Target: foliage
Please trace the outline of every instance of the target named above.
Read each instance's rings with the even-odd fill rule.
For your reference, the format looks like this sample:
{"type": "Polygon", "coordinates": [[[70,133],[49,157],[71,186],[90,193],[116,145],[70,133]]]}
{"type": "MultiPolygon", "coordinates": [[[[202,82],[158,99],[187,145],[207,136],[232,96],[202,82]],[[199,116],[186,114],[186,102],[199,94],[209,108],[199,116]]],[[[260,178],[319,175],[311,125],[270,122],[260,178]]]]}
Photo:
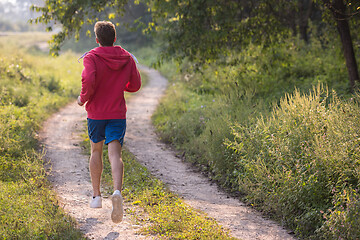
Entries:
{"type": "MultiPolygon", "coordinates": [[[[214,220],[209,218],[205,214],[193,209],[187,205],[178,197],[169,191],[162,182],[151,175],[146,168],[139,163],[131,153],[125,149],[121,152],[124,163],[125,172],[123,189],[122,194],[126,203],[134,207],[126,208],[126,212],[133,216],[135,222],[143,227],[138,231],[143,234],[151,235],[161,239],[232,239],[226,230],[222,229],[214,220]]],[[[108,195],[112,194],[112,185],[111,168],[108,159],[106,145],[104,150],[104,168],[102,176],[102,186],[108,195]]],[[[90,146],[87,134],[85,134],[83,145],[86,149],[87,153],[90,153],[90,146]]]]}
{"type": "MultiPolygon", "coordinates": [[[[136,26],[143,28],[144,32],[151,33],[163,40],[162,49],[158,63],[159,66],[165,60],[174,59],[181,63],[186,59],[193,63],[194,69],[201,70],[203,66],[216,60],[226,60],[233,52],[237,53],[251,44],[261,44],[265,46],[270,46],[288,38],[291,34],[295,37],[298,33],[304,41],[309,42],[308,29],[311,22],[324,32],[334,32],[327,29],[334,29],[335,23],[340,34],[341,42],[336,48],[344,50],[344,55],[347,62],[351,90],[353,90],[358,79],[358,73],[351,35],[351,29],[358,29],[358,22],[359,4],[355,1],[347,1],[339,0],[331,1],[295,0],[291,1],[281,0],[274,1],[264,0],[238,1],[216,0],[197,0],[185,1],[169,0],[165,1],[155,0],[144,0],[140,3],[148,5],[148,12],[143,8],[143,13],[147,17],[139,17],[134,21],[136,26]],[[334,14],[334,18],[322,18],[322,15],[329,16],[327,9],[334,14]],[[353,23],[349,28],[348,22],[353,23]]],[[[33,10],[43,14],[30,22],[49,24],[53,21],[61,23],[63,27],[61,31],[52,37],[50,50],[55,56],[60,50],[60,46],[66,39],[75,34],[75,39],[79,39],[81,30],[84,25],[91,25],[99,19],[100,13],[107,13],[100,18],[113,20],[115,16],[129,12],[127,1],[87,1],[79,0],[66,2],[47,0],[44,7],[32,6],[33,10]]],[[[356,31],[353,30],[356,39],[358,39],[356,31]]],[[[87,36],[91,34],[91,30],[86,32],[87,36]]],[[[139,4],[140,0],[133,3],[139,4]]],[[[53,27],[48,27],[49,32],[53,27]]]]}
{"type": "MultiPolygon", "coordinates": [[[[272,115],[266,118],[260,118],[251,126],[235,125],[232,129],[232,133],[236,139],[225,142],[235,153],[235,161],[237,165],[235,177],[238,182],[240,190],[246,194],[248,200],[280,218],[284,223],[294,229],[300,236],[307,237],[314,234],[323,224],[324,212],[338,208],[336,204],[344,206],[344,197],[337,196],[345,192],[358,189],[360,180],[357,147],[360,130],[357,126],[359,115],[355,114],[359,108],[357,101],[342,101],[333,93],[331,98],[321,87],[317,87],[308,95],[302,95],[297,91],[283,98],[278,107],[274,108],[272,115]]],[[[341,234],[356,234],[357,229],[348,225],[345,233],[341,230],[341,234]]],[[[356,215],[356,207],[344,210],[356,215]]],[[[350,205],[359,200],[354,194],[350,205]]],[[[332,222],[339,217],[331,213],[332,222]]]]}
{"type": "Polygon", "coordinates": [[[37,43],[48,38],[42,35],[31,33],[31,35],[23,34],[0,37],[0,162],[0,239],[82,239],[82,234],[77,230],[75,221],[65,214],[59,206],[55,197],[47,181],[47,173],[44,167],[43,154],[38,152],[37,132],[41,123],[52,113],[69,101],[70,97],[74,96],[74,89],[80,89],[78,77],[80,75],[81,65],[75,65],[76,57],[71,54],[65,54],[57,59],[50,58],[35,48],[37,43]]]}
{"type": "MultiPolygon", "coordinates": [[[[127,10],[119,16],[116,15],[110,18],[108,13],[113,11],[109,9],[107,12],[102,12],[98,13],[97,18],[101,20],[104,19],[108,19],[113,22],[116,26],[116,30],[117,40],[114,45],[120,45],[124,48],[131,52],[141,47],[142,48],[152,43],[152,39],[151,36],[142,34],[142,29],[138,26],[142,21],[146,22],[149,21],[149,14],[144,4],[136,4],[132,1],[128,1],[128,3],[123,7],[127,10]]],[[[95,36],[93,30],[95,25],[91,24],[92,25],[86,24],[85,23],[79,32],[78,38],[69,36],[69,39],[65,41],[62,47],[63,50],[71,49],[72,51],[79,52],[85,52],[95,47],[99,47],[95,40],[95,36]]]]}
{"type": "Polygon", "coordinates": [[[0,181],[0,186],[2,190],[0,193],[0,211],[1,215],[0,222],[0,235],[1,239],[82,239],[82,234],[74,228],[76,225],[75,221],[65,214],[58,204],[56,198],[47,183],[46,175],[43,166],[42,155],[31,153],[18,158],[13,161],[9,161],[9,156],[0,156],[2,179],[4,178],[4,170],[8,178],[6,181],[0,181]],[[9,176],[17,174],[14,179],[9,176]]]}
{"type": "MultiPolygon", "coordinates": [[[[44,6],[32,5],[31,10],[42,13],[42,16],[30,20],[31,23],[41,23],[48,25],[54,22],[56,24],[61,24],[62,29],[59,33],[54,34],[50,42],[50,52],[54,55],[58,54],[63,43],[72,36],[74,36],[75,40],[79,40],[81,35],[83,41],[85,39],[85,35],[89,37],[92,35],[93,24],[99,20],[109,20],[114,22],[117,26],[121,26],[133,31],[138,31],[135,34],[120,28],[118,37],[127,44],[136,42],[140,39],[142,39],[141,43],[144,44],[149,38],[143,37],[137,27],[137,25],[147,24],[149,20],[146,14],[146,7],[137,1],[118,0],[108,1],[99,0],[97,1],[85,1],[81,0],[69,1],[58,1],[46,0],[44,6]]],[[[52,26],[48,26],[47,28],[48,32],[53,30],[52,26]]]]}
{"type": "MultiPolygon", "coordinates": [[[[142,28],[154,29],[165,36],[167,44],[167,54],[180,60],[187,56],[192,60],[198,59],[203,60],[214,59],[228,49],[239,49],[243,46],[241,42],[248,42],[252,39],[260,42],[282,34],[284,27],[288,21],[293,20],[293,13],[298,10],[295,2],[289,5],[287,1],[281,1],[276,4],[263,1],[251,1],[227,2],[220,0],[207,1],[193,0],[189,2],[169,1],[149,1],[142,1],[148,5],[152,20],[143,7],[142,13],[146,16],[131,19],[142,28]],[[286,12],[282,7],[287,6],[286,12]],[[285,11],[288,17],[283,16],[285,11]]],[[[127,3],[127,1],[73,1],[69,2],[55,1],[45,1],[45,7],[33,5],[31,9],[37,12],[41,12],[42,16],[32,19],[31,22],[49,24],[53,21],[61,23],[63,27],[61,32],[54,35],[51,44],[51,51],[57,55],[62,43],[73,34],[79,39],[82,27],[87,25],[91,25],[100,18],[119,21],[131,24],[126,18],[115,19],[115,15],[131,14],[132,10],[136,5],[127,3]],[[106,12],[105,16],[100,14],[106,12]]],[[[50,25],[47,30],[53,30],[50,25]]],[[[140,1],[134,1],[137,5],[140,1]]]]}
{"type": "Polygon", "coordinates": [[[242,49],[250,43],[262,43],[267,45],[289,35],[290,32],[288,24],[293,21],[297,21],[297,1],[235,1],[217,0],[205,1],[201,0],[183,1],[169,0],[171,1],[161,1],[155,0],[149,2],[154,23],[150,29],[156,31],[164,38],[165,42],[163,56],[173,58],[179,61],[183,61],[186,58],[197,64],[203,64],[242,49]]]}
{"type": "Polygon", "coordinates": [[[330,239],[340,236],[355,240],[358,235],[356,225],[358,208],[359,170],[357,148],[359,99],[349,95],[346,77],[339,51],[330,46],[325,49],[320,48],[321,43],[314,40],[308,45],[292,40],[281,44],[264,48],[252,44],[237,56],[233,56],[234,61],[227,65],[211,65],[201,73],[191,74],[185,72],[174,79],[153,118],[154,123],[164,141],[171,143],[190,161],[194,162],[222,185],[230,190],[241,194],[242,198],[290,227],[301,237],[330,239]],[[309,93],[309,89],[321,83],[337,91],[327,95],[324,87],[309,93]],[[332,51],[329,57],[328,51],[332,51]]]}
{"type": "Polygon", "coordinates": [[[358,239],[360,235],[359,228],[357,227],[360,223],[359,221],[360,219],[359,215],[360,209],[360,202],[359,189],[355,190],[350,187],[344,189],[334,194],[333,202],[332,203],[334,207],[324,214],[325,222],[319,231],[324,234],[321,239],[358,239]]]}

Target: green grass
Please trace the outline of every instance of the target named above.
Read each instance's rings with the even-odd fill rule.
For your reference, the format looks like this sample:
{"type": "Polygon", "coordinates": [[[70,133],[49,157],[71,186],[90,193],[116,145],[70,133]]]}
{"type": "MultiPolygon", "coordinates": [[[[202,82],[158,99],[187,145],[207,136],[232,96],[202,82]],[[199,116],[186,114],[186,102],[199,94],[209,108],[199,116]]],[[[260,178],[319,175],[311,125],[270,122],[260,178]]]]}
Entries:
{"type": "MultiPolygon", "coordinates": [[[[222,186],[230,191],[240,194],[242,200],[246,201],[265,213],[294,230],[298,237],[309,239],[359,239],[358,225],[360,177],[358,145],[358,136],[359,98],[349,93],[346,69],[340,50],[330,46],[324,47],[315,38],[309,46],[293,40],[266,48],[252,45],[235,55],[229,57],[228,62],[210,64],[199,73],[193,72],[192,64],[185,62],[180,66],[181,72],[171,71],[170,86],[152,119],[163,141],[168,142],[184,154],[187,160],[194,163],[222,186]],[[331,89],[328,95],[326,88],[331,89]]],[[[166,63],[164,69],[177,68],[174,64],[166,63]]]]}
{"type": "Polygon", "coordinates": [[[50,35],[41,33],[27,33],[0,37],[0,170],[0,239],[82,239],[83,235],[76,227],[75,221],[67,215],[58,205],[55,194],[52,190],[47,179],[47,174],[44,168],[43,155],[37,152],[38,147],[37,134],[43,121],[62,106],[69,102],[76,95],[75,91],[80,89],[80,76],[82,65],[76,63],[77,56],[68,52],[57,58],[52,58],[38,50],[35,43],[46,41],[50,35]]]}

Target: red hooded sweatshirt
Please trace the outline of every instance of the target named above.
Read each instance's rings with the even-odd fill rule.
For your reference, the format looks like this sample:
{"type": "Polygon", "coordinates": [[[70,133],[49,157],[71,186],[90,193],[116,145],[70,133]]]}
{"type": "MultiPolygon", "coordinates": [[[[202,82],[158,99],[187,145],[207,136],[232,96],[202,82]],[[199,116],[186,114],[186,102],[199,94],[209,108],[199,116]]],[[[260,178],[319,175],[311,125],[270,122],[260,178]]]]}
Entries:
{"type": "Polygon", "coordinates": [[[114,119],[126,119],[126,106],[124,96],[124,91],[131,92],[135,92],[139,90],[141,86],[141,78],[135,62],[134,60],[128,52],[119,46],[111,46],[109,47],[98,47],[93,49],[86,54],[83,60],[84,68],[82,74],[82,87],[80,95],[81,102],[86,104],[85,108],[88,114],[88,118],[97,120],[114,119]]]}

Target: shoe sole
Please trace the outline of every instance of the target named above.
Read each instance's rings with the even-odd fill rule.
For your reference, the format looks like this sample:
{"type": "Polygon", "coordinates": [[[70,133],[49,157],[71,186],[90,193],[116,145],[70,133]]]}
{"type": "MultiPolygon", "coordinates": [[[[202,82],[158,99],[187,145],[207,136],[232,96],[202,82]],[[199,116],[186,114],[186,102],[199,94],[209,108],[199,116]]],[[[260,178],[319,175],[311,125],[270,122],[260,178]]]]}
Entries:
{"type": "Polygon", "coordinates": [[[114,223],[118,223],[122,221],[123,219],[123,200],[121,195],[113,195],[112,197],[112,201],[113,209],[111,214],[111,218],[114,223]]]}
{"type": "Polygon", "coordinates": [[[90,205],[90,208],[102,208],[102,205],[94,205],[96,206],[90,205]]]}

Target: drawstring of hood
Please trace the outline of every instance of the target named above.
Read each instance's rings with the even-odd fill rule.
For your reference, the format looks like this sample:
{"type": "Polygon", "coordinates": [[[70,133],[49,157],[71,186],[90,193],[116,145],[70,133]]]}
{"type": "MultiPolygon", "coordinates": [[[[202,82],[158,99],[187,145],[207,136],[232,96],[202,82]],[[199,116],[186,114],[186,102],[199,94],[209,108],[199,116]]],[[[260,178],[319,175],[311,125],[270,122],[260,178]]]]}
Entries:
{"type": "Polygon", "coordinates": [[[137,59],[133,54],[129,52],[129,53],[138,65],[138,63],[139,63],[137,59]]]}
{"type": "Polygon", "coordinates": [[[81,57],[79,57],[77,61],[78,61],[79,64],[80,62],[80,60],[85,57],[88,53],[89,52],[85,52],[81,57]]]}

